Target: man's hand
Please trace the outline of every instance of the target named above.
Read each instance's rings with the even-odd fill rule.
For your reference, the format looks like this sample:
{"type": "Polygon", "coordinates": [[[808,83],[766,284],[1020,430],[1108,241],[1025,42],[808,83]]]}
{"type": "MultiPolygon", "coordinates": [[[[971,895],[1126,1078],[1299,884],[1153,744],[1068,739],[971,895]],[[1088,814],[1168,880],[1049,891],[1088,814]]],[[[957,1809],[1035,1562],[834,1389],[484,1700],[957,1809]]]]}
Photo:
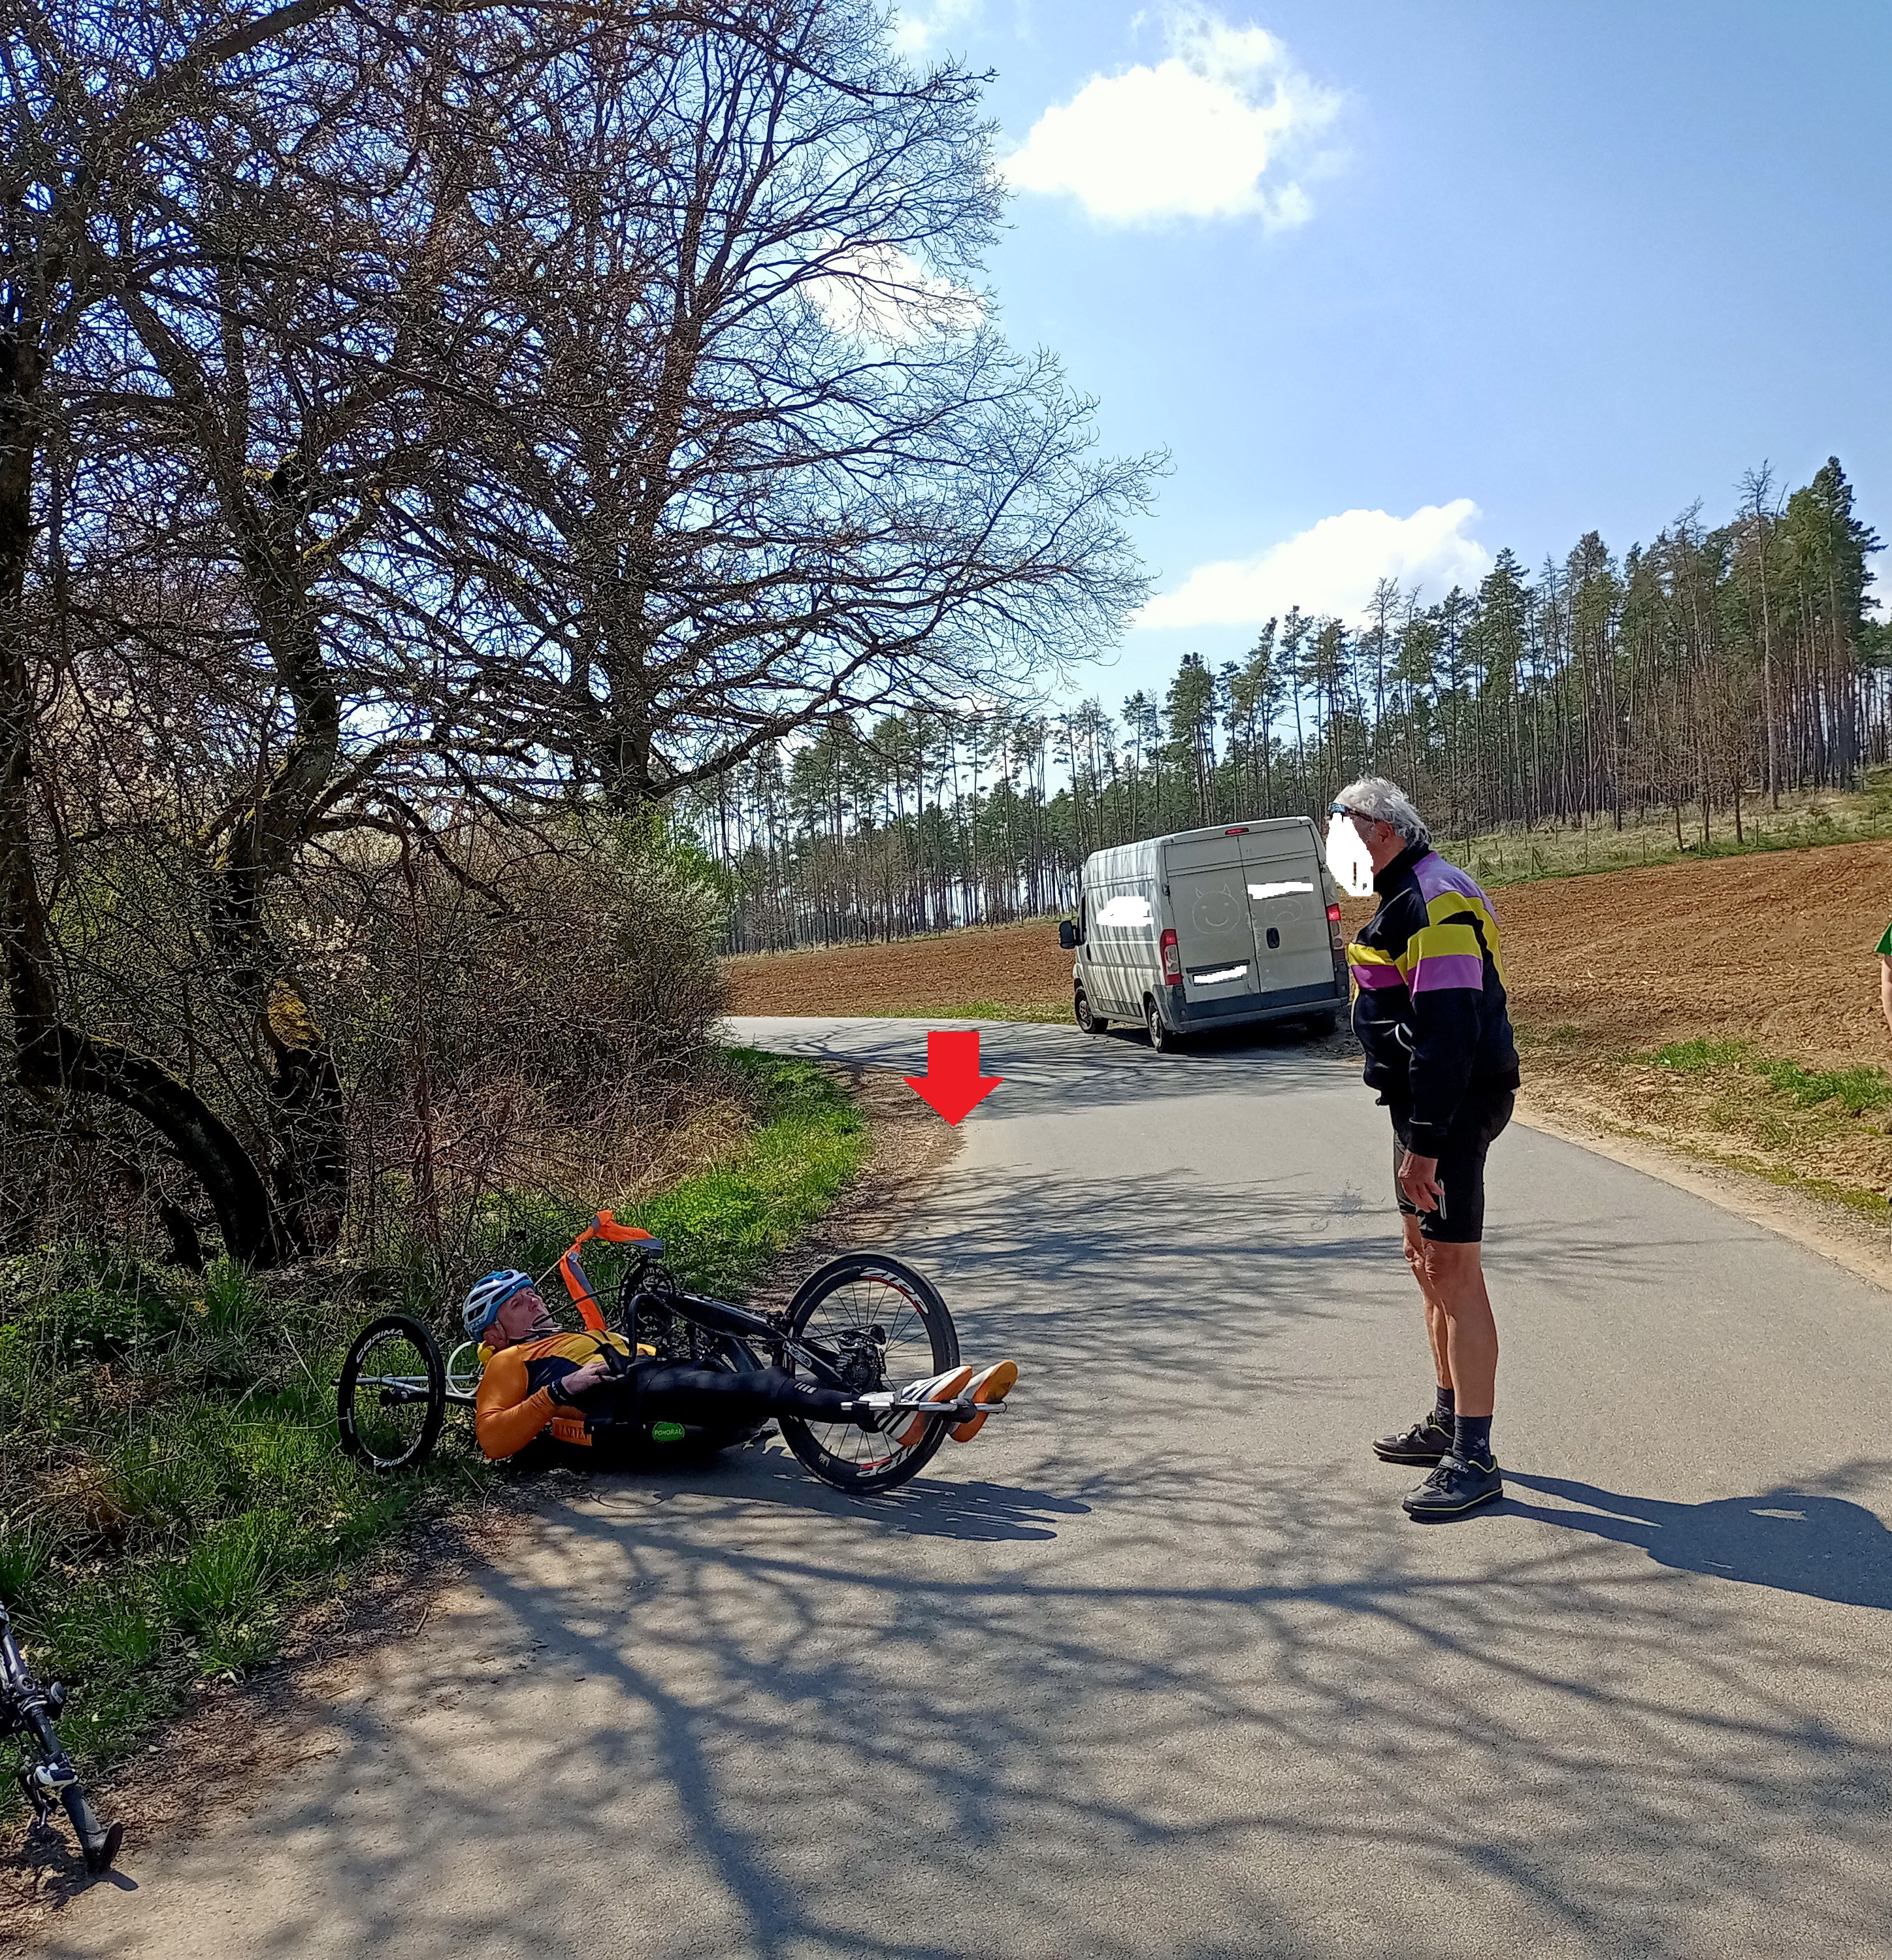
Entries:
{"type": "Polygon", "coordinates": [[[568,1400],[579,1399],[594,1389],[611,1373],[605,1358],[599,1356],[564,1375],[558,1384],[559,1395],[568,1400]]]}
{"type": "Polygon", "coordinates": [[[1398,1182],[1407,1200],[1422,1212],[1435,1212],[1444,1199],[1444,1189],[1437,1176],[1437,1158],[1417,1156],[1409,1150],[1404,1154],[1399,1169],[1398,1182]]]}

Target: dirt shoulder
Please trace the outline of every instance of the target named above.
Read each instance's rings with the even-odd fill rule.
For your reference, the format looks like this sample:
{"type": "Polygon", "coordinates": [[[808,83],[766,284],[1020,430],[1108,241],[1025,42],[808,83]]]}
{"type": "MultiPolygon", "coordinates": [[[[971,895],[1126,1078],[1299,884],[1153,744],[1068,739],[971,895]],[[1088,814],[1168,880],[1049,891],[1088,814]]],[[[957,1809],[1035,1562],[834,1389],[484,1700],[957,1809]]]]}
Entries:
{"type": "MultiPolygon", "coordinates": [[[[500,1493],[472,1501],[413,1532],[370,1565],[351,1567],[346,1586],[297,1617],[276,1663],[239,1682],[201,1682],[196,1707],[132,1761],[110,1773],[94,1787],[100,1815],[126,1824],[126,1869],[151,1866],[164,1841],[191,1831],[215,1809],[241,1804],[248,1790],[307,1758],[310,1737],[365,1653],[425,1637],[438,1604],[531,1522],[538,1505],[583,1483],[582,1473],[561,1468],[523,1472],[500,1493]]],[[[869,1149],[862,1170],[811,1234],[776,1262],[751,1298],[783,1305],[803,1277],[841,1249],[886,1239],[949,1163],[962,1141],[891,1072],[838,1066],[869,1125],[869,1149]]],[[[25,1950],[49,1931],[62,1905],[90,1885],[132,1883],[123,1873],[87,1877],[62,1817],[56,1830],[9,1831],[0,1853],[0,1951],[25,1950]]]]}
{"type": "MultiPolygon", "coordinates": [[[[1525,1080],[1525,1119],[1679,1181],[1881,1281],[1892,1285],[1892,1236],[1884,1197],[1892,1188],[1892,1043],[1879,1010],[1875,945],[1892,913],[1892,842],[1880,839],[1506,884],[1495,889],[1525,1080]]],[[[724,963],[734,1012],[1065,1020],[1070,1011],[1070,956],[1058,949],[1053,921],[1036,921],[878,945],[743,957],[724,963]]],[[[1371,902],[1349,902],[1350,926],[1371,915],[1371,902]]]]}

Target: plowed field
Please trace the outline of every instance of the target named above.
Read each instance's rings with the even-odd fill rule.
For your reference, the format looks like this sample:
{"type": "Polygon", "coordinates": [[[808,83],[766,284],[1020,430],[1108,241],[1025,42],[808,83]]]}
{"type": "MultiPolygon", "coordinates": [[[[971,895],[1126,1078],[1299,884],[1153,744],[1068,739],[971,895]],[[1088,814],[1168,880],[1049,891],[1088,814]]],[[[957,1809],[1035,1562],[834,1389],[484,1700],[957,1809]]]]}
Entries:
{"type": "MultiPolygon", "coordinates": [[[[1509,885],[1495,892],[1519,1030],[1544,1039],[1557,1031],[1617,1051],[1649,1049],[1684,1037],[1750,1038],[1766,1051],[1825,1068],[1886,1061],[1890,1043],[1877,1001],[1878,966],[1871,950],[1892,914],[1892,842],[1878,841],[1509,885]]],[[[1042,921],[876,945],[739,957],[725,963],[734,1013],[756,1014],[860,1013],[926,1017],[1003,1013],[1062,1018],[1069,1010],[1071,956],[1057,948],[1054,925],[1042,921]]],[[[1371,904],[1349,905],[1350,925],[1370,914],[1371,904]]]]}

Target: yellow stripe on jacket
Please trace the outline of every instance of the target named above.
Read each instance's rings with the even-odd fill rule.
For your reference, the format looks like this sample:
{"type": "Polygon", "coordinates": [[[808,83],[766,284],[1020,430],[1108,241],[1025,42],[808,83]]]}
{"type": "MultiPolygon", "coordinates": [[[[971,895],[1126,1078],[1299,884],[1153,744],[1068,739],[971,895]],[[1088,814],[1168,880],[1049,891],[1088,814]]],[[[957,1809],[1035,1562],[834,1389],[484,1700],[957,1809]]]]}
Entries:
{"type": "Polygon", "coordinates": [[[1458,917],[1449,921],[1429,924],[1413,934],[1396,963],[1409,988],[1415,994],[1444,987],[1482,988],[1483,956],[1477,929],[1464,918],[1462,905],[1458,917]]]}
{"type": "Polygon", "coordinates": [[[1489,948],[1500,985],[1506,984],[1497,921],[1488,906],[1469,894],[1454,891],[1444,892],[1427,902],[1428,920],[1435,926],[1454,920],[1462,920],[1467,914],[1477,920],[1483,930],[1485,947],[1489,948]]]}
{"type": "Polygon", "coordinates": [[[1391,955],[1379,949],[1357,941],[1347,945],[1347,953],[1352,986],[1352,998],[1356,1000],[1363,988],[1372,989],[1404,984],[1404,977],[1391,955]]]}

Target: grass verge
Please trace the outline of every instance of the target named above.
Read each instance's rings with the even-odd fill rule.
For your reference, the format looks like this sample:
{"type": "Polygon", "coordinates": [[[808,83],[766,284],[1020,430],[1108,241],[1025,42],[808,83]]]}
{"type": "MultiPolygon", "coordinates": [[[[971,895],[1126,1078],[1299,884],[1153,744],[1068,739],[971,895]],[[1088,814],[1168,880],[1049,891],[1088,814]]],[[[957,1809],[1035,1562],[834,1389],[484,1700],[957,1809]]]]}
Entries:
{"type": "MultiPolygon", "coordinates": [[[[61,1732],[87,1775],[109,1768],[188,1701],[199,1679],[239,1675],[268,1662],[296,1605],[345,1581],[348,1567],[423,1513],[436,1513],[480,1489],[489,1472],[466,1446],[444,1447],[420,1475],[385,1481],[361,1472],[336,1445],[332,1383],[354,1329],[369,1312],[395,1303],[439,1317],[432,1287],[415,1271],[269,1282],[222,1261],[194,1278],[85,1246],[62,1246],[0,1263],[0,1437],[7,1468],[0,1496],[0,1586],[34,1668],[75,1690],[61,1732]]],[[[868,1143],[865,1124],[841,1086],[818,1065],[738,1050],[728,1057],[755,1112],[749,1134],[720,1161],[619,1213],[666,1238],[672,1262],[692,1285],[740,1296],[776,1253],[806,1233],[860,1167],[868,1143]]],[[[564,1203],[512,1193],[494,1198],[482,1218],[476,1258],[543,1269],[607,1193],[564,1203]]],[[[0,1815],[17,1804],[10,1777],[0,1789],[0,1815]]]]}
{"type": "Polygon", "coordinates": [[[1596,1055],[1558,1037],[1579,1031],[1556,1027],[1534,1037],[1520,1036],[1533,1091],[1601,1118],[1610,1130],[1739,1172],[1884,1225],[1888,1179],[1887,1112],[1892,1112],[1892,1077],[1874,1066],[1825,1070],[1764,1052],[1748,1039],[1703,1037],[1676,1041],[1650,1052],[1596,1055]]]}
{"type": "Polygon", "coordinates": [[[1006,1002],[988,1001],[976,1001],[956,1004],[939,1013],[935,1018],[941,1020],[965,1020],[1038,1023],[1064,1023],[1071,1020],[1071,1010],[1068,1001],[1006,1002]]]}

